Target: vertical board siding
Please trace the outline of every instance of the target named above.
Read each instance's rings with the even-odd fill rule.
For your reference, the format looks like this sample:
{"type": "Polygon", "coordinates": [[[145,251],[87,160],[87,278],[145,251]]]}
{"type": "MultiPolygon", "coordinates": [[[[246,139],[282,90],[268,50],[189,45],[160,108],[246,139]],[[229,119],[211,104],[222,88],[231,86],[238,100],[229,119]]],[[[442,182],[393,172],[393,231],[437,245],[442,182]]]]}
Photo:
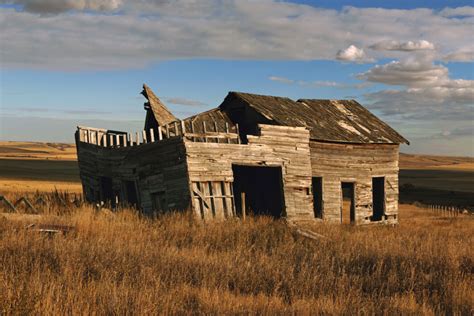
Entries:
{"type": "MultiPolygon", "coordinates": [[[[215,196],[222,194],[223,198],[213,198],[215,218],[222,218],[227,213],[229,217],[235,215],[234,197],[232,191],[233,174],[232,169],[232,164],[255,166],[281,166],[286,213],[288,220],[305,219],[312,219],[313,209],[312,197],[310,193],[311,181],[311,164],[309,146],[309,131],[300,127],[287,127],[267,125],[259,125],[261,135],[255,136],[248,135],[248,144],[243,145],[223,143],[197,143],[185,140],[187,168],[192,188],[196,187],[195,183],[223,182],[220,187],[226,189],[223,195],[218,185],[214,183],[211,187],[215,196]]],[[[199,197],[193,195],[195,213],[198,213],[199,197]]]]}
{"type": "Polygon", "coordinates": [[[86,199],[91,202],[100,202],[100,195],[96,194],[100,191],[100,177],[111,177],[113,190],[118,196],[119,202],[125,202],[124,181],[134,181],[138,189],[137,193],[139,202],[139,206],[144,213],[151,213],[158,210],[154,209],[152,195],[160,192],[164,192],[168,210],[184,210],[188,208],[190,196],[184,150],[184,145],[181,138],[167,139],[160,142],[150,143],[139,146],[117,148],[103,147],[77,141],[78,159],[81,180],[84,188],[86,199]]]}

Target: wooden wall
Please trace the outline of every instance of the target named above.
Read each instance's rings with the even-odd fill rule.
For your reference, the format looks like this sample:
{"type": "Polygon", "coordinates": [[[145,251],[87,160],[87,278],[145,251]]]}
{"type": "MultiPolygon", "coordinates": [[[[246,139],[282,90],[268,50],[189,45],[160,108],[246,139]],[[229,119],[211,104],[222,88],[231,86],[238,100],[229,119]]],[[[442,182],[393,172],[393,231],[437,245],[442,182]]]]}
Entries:
{"type": "Polygon", "coordinates": [[[365,224],[376,223],[369,220],[372,213],[372,177],[385,177],[385,222],[392,223],[397,223],[398,219],[398,169],[399,145],[377,144],[341,144],[310,141],[312,176],[323,178],[323,219],[332,222],[341,222],[341,182],[355,182],[356,224],[365,224]]]}
{"type": "Polygon", "coordinates": [[[286,213],[288,220],[309,219],[313,217],[311,188],[311,169],[309,151],[309,131],[300,127],[288,127],[265,125],[259,125],[260,132],[258,136],[248,135],[248,144],[229,144],[185,142],[189,179],[193,197],[192,204],[197,216],[204,219],[213,218],[223,218],[236,215],[225,205],[233,200],[232,185],[233,179],[232,164],[255,166],[278,166],[282,168],[282,176],[286,213]],[[219,191],[213,191],[212,187],[217,188],[229,188],[219,191]]]}
{"type": "Polygon", "coordinates": [[[189,207],[189,191],[184,149],[184,144],[181,137],[175,137],[158,142],[143,144],[139,146],[118,148],[103,147],[77,141],[79,168],[85,196],[88,201],[97,202],[103,200],[100,191],[100,177],[112,178],[113,193],[117,196],[119,203],[126,200],[126,192],[125,181],[132,181],[135,185],[137,191],[140,208],[146,213],[154,212],[157,201],[153,201],[153,198],[161,199],[162,208],[172,210],[182,210],[189,207]]]}
{"type": "Polygon", "coordinates": [[[285,210],[288,220],[314,220],[314,216],[311,183],[312,177],[323,177],[323,219],[332,222],[341,222],[341,182],[355,182],[356,224],[371,224],[372,206],[372,177],[385,177],[385,214],[383,222],[396,223],[398,212],[398,145],[369,144],[357,145],[318,142],[309,140],[309,131],[301,127],[289,127],[259,124],[257,135],[247,135],[248,144],[195,142],[192,137],[174,137],[155,142],[129,147],[104,147],[77,141],[80,174],[87,200],[97,203],[103,199],[100,192],[100,177],[108,177],[112,179],[112,189],[120,202],[126,200],[125,181],[132,181],[136,186],[140,208],[147,213],[156,210],[157,205],[164,210],[184,210],[191,205],[197,217],[205,219],[221,219],[236,216],[235,204],[232,184],[234,179],[232,168],[233,164],[239,165],[281,167],[285,210]]]}

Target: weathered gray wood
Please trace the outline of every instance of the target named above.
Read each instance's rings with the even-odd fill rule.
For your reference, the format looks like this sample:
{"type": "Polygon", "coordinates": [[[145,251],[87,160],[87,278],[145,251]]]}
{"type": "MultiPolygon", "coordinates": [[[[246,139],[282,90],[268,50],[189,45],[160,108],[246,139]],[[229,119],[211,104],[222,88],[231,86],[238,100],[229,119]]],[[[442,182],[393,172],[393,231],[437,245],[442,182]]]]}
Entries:
{"type": "Polygon", "coordinates": [[[215,214],[215,215],[217,219],[223,219],[225,218],[224,199],[223,193],[221,189],[221,182],[215,181],[211,182],[212,184],[212,191],[214,200],[215,214]]]}
{"type": "Polygon", "coordinates": [[[184,135],[186,133],[186,129],[184,121],[181,120],[180,122],[181,128],[181,135],[184,135]]]}
{"type": "Polygon", "coordinates": [[[155,141],[154,130],[153,128],[150,128],[150,142],[154,142],[155,141]]]}
{"type": "Polygon", "coordinates": [[[160,126],[158,126],[158,139],[160,142],[163,138],[162,131],[162,127],[160,126]]]}
{"type": "Polygon", "coordinates": [[[0,195],[0,201],[3,201],[5,205],[6,204],[13,212],[16,212],[16,209],[14,205],[6,198],[2,195],[0,195]]]}
{"type": "Polygon", "coordinates": [[[128,146],[127,142],[128,144],[128,138],[127,140],[128,135],[127,134],[123,134],[122,137],[122,139],[123,147],[127,147],[128,146]]]}
{"type": "Polygon", "coordinates": [[[237,124],[235,125],[236,129],[236,134],[239,135],[238,139],[237,140],[238,144],[242,143],[241,142],[240,138],[239,124],[237,124]]]}

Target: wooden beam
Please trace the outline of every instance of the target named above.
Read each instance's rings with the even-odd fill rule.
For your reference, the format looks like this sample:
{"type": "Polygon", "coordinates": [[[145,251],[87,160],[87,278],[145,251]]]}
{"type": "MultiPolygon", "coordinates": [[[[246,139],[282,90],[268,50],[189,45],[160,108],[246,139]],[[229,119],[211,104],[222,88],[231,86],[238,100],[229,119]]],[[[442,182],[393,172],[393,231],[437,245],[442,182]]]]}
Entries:
{"type": "Polygon", "coordinates": [[[158,126],[158,139],[160,142],[163,138],[161,126],[158,126]]]}
{"type": "Polygon", "coordinates": [[[176,136],[180,135],[179,134],[178,125],[176,121],[175,121],[173,125],[174,125],[175,135],[176,136]]]}
{"type": "Polygon", "coordinates": [[[239,124],[234,125],[236,126],[236,133],[239,137],[237,139],[238,144],[242,143],[241,142],[240,137],[239,124]]]}
{"type": "Polygon", "coordinates": [[[155,141],[154,130],[153,128],[150,128],[150,142],[154,142],[155,141]]]}
{"type": "MultiPolygon", "coordinates": [[[[228,134],[229,134],[229,125],[226,121],[225,126],[225,133],[228,134]]],[[[227,142],[228,143],[230,143],[230,139],[228,137],[227,142]]]]}
{"type": "Polygon", "coordinates": [[[125,135],[122,135],[123,141],[123,147],[127,147],[128,143],[127,145],[128,139],[127,134],[123,134],[125,135]]]}
{"type": "Polygon", "coordinates": [[[147,143],[147,139],[146,130],[142,130],[142,143],[147,143]]]}

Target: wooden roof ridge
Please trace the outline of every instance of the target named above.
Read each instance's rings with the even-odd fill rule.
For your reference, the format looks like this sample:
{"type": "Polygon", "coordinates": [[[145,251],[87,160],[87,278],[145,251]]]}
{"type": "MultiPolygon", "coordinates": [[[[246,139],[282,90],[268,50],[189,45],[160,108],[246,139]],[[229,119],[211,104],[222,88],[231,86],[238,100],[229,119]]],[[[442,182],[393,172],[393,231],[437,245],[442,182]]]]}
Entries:
{"type": "Polygon", "coordinates": [[[161,101],[154,93],[149,86],[143,83],[143,89],[141,94],[149,101],[145,103],[145,108],[151,110],[159,126],[160,125],[165,125],[179,120],[172,113],[161,101]]]}

